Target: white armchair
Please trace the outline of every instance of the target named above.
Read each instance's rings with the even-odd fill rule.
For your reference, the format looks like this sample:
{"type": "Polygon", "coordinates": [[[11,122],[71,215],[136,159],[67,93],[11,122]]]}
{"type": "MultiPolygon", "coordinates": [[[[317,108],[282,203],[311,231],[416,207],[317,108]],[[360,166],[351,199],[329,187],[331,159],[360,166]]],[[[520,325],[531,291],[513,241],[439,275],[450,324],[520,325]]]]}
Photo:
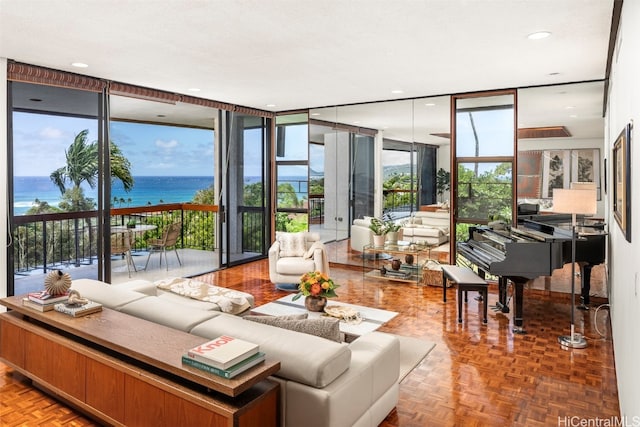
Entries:
{"type": "Polygon", "coordinates": [[[269,273],[271,282],[277,285],[295,284],[299,283],[300,277],[305,273],[312,271],[318,271],[329,274],[329,265],[324,246],[318,233],[308,232],[291,233],[281,232],[276,232],[276,239],[269,249],[269,273]]]}
{"type": "Polygon", "coordinates": [[[369,227],[371,218],[367,217],[363,219],[355,219],[351,227],[350,245],[352,251],[362,252],[364,246],[373,244],[373,233],[369,227]]]}

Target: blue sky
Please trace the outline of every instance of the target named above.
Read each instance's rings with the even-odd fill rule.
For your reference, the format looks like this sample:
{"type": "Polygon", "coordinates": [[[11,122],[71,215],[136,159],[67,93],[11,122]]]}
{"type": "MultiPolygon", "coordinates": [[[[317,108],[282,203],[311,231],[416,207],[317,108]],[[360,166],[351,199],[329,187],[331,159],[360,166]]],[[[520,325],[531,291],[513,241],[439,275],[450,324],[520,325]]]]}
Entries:
{"type": "MultiPolygon", "coordinates": [[[[133,176],[214,176],[213,132],[205,130],[121,122],[112,122],[111,139],[118,144],[124,154],[131,162],[133,176]]],[[[90,119],[15,112],[13,117],[14,137],[14,176],[49,176],[51,172],[65,165],[65,151],[79,132],[89,128],[88,142],[97,141],[97,121],[90,119]]]]}

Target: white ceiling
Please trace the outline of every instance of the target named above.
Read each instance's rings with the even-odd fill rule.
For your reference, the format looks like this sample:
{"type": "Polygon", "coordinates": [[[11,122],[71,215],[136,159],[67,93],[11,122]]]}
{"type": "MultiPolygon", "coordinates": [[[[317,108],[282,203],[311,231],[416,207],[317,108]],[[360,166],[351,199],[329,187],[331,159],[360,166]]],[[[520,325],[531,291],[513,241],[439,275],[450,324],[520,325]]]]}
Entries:
{"type": "Polygon", "coordinates": [[[604,79],[613,0],[244,0],[240,1],[224,0],[0,0],[0,55],[12,60],[273,111],[484,90],[604,79]],[[542,30],[553,32],[549,38],[535,41],[526,39],[528,34],[542,30]],[[90,67],[79,69],[69,65],[74,62],[84,62],[90,67]]]}

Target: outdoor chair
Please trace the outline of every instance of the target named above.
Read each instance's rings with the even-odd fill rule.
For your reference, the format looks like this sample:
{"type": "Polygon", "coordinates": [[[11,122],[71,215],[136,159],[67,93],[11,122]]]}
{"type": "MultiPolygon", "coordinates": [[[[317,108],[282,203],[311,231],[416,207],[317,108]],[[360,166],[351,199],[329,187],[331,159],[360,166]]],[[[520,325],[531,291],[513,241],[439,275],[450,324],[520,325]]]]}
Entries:
{"type": "Polygon", "coordinates": [[[127,231],[113,233],[111,236],[111,255],[121,255],[124,259],[127,265],[128,272],[128,276],[131,277],[131,266],[136,273],[137,269],[132,257],[131,252],[131,232],[127,230],[127,231]]]}
{"type": "Polygon", "coordinates": [[[162,264],[162,255],[164,255],[167,270],[168,272],[169,266],[167,255],[167,249],[172,248],[176,255],[180,266],[183,266],[177,251],[177,242],[180,236],[182,226],[182,222],[175,222],[166,227],[161,238],[159,239],[151,239],[147,240],[148,249],[149,253],[145,265],[145,271],[153,253],[160,253],[160,267],[162,264]]]}

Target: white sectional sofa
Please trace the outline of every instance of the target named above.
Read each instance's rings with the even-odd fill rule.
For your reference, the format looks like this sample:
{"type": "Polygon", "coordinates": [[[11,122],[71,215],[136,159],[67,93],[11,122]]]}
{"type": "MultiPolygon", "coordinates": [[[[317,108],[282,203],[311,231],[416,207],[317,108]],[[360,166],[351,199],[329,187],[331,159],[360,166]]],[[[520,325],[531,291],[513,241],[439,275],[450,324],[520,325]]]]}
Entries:
{"type": "Polygon", "coordinates": [[[440,245],[449,241],[450,229],[450,215],[449,211],[438,211],[434,212],[418,211],[402,226],[403,234],[403,240],[409,241],[413,243],[425,243],[431,245],[440,245]]]}
{"type": "Polygon", "coordinates": [[[380,332],[369,333],[347,344],[247,320],[242,317],[221,312],[217,304],[197,300],[159,290],[153,283],[140,280],[118,285],[111,285],[92,279],[73,280],[72,288],[79,291],[83,297],[100,302],[106,307],[209,339],[226,334],[257,343],[269,358],[280,361],[282,369],[270,379],[281,384],[281,425],[291,427],[304,426],[308,427],[377,426],[398,403],[400,352],[398,337],[380,332]]]}

